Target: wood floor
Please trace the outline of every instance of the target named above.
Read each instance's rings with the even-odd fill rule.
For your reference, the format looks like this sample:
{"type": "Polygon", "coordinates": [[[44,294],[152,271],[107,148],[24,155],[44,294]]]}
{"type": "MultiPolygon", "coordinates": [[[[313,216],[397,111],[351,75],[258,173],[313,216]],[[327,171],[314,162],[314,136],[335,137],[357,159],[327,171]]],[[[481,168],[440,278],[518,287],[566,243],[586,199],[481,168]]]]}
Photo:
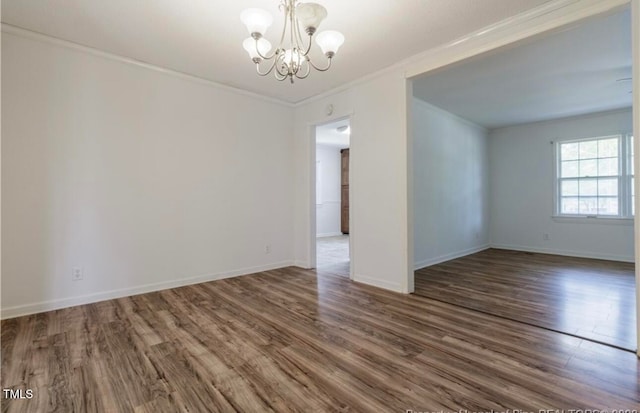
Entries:
{"type": "Polygon", "coordinates": [[[2,401],[2,412],[290,412],[378,412],[486,410],[527,409],[637,409],[640,404],[640,374],[638,358],[632,353],[418,296],[406,296],[350,282],[346,278],[290,268],[136,296],[2,321],[2,388],[33,389],[33,399],[2,401]]]}
{"type": "Polygon", "coordinates": [[[490,249],[478,253],[419,270],[415,274],[415,294],[531,324],[583,337],[635,351],[636,347],[636,317],[634,264],[609,261],[490,249]]]}

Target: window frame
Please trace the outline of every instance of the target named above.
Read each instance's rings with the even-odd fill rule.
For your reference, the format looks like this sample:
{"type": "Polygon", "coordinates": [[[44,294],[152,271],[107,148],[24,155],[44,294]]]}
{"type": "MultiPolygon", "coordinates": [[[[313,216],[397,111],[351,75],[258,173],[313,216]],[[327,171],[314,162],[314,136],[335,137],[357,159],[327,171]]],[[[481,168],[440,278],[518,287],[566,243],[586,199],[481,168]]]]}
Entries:
{"type": "Polygon", "coordinates": [[[631,175],[631,157],[632,133],[624,132],[620,132],[595,136],[557,140],[553,142],[554,170],[554,208],[552,217],[555,218],[565,219],[572,222],[582,222],[595,219],[604,220],[620,220],[629,221],[634,219],[631,193],[631,188],[633,175],[631,175]],[[591,179],[613,178],[617,178],[618,182],[618,215],[582,214],[574,214],[562,213],[562,205],[561,182],[565,180],[570,180],[574,179],[578,181],[583,177],[561,178],[561,171],[562,162],[560,149],[562,144],[601,140],[612,138],[617,138],[619,142],[618,147],[618,175],[613,176],[596,176],[591,179]]]}

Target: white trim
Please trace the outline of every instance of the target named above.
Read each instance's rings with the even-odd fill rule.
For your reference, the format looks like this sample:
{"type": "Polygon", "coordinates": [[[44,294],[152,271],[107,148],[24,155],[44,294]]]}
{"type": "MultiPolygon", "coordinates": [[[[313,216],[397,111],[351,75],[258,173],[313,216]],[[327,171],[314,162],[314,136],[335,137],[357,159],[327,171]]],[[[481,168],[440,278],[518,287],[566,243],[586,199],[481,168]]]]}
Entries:
{"type": "Polygon", "coordinates": [[[406,78],[411,78],[465,59],[498,49],[502,47],[582,20],[600,14],[628,5],[629,0],[556,0],[544,4],[486,27],[439,47],[424,52],[411,58],[412,62],[419,60],[405,71],[406,78]]]}
{"type": "Polygon", "coordinates": [[[589,253],[565,250],[561,250],[550,248],[541,248],[517,245],[499,244],[487,244],[482,246],[473,248],[466,250],[444,255],[415,263],[415,270],[417,270],[473,254],[489,249],[496,249],[517,251],[555,255],[564,256],[586,258],[634,263],[634,258],[632,257],[611,254],[589,253]]]}
{"type": "MultiPolygon", "coordinates": [[[[353,121],[353,117],[356,111],[350,110],[347,112],[334,113],[329,116],[325,116],[321,118],[317,118],[316,120],[307,121],[305,126],[312,128],[329,124],[348,119],[350,120],[350,125],[353,121]]],[[[351,131],[350,136],[354,133],[351,131]]],[[[317,146],[317,142],[314,144],[317,146]]]]}
{"type": "Polygon", "coordinates": [[[551,217],[554,222],[561,223],[577,224],[588,225],[592,224],[605,225],[611,225],[634,226],[634,218],[618,217],[594,216],[579,216],[563,215],[561,216],[553,216],[551,217]]]}
{"type": "MultiPolygon", "coordinates": [[[[323,205],[315,203],[316,191],[316,168],[312,166],[317,159],[317,141],[316,132],[318,127],[327,124],[342,120],[348,120],[351,127],[350,145],[349,148],[353,147],[354,136],[353,125],[355,116],[353,110],[346,113],[333,113],[330,117],[313,122],[307,122],[307,134],[309,141],[309,149],[307,152],[310,172],[309,181],[309,193],[308,197],[310,202],[308,226],[308,243],[307,247],[308,253],[308,262],[298,261],[300,267],[309,269],[317,267],[317,209],[323,205]]],[[[350,209],[349,226],[350,224],[349,243],[350,273],[349,279],[353,280],[353,275],[355,266],[354,251],[354,214],[350,213],[353,211],[353,191],[349,191],[350,209]]],[[[350,174],[353,169],[353,161],[350,157],[350,174]]]]}
{"type": "MultiPolygon", "coordinates": [[[[353,125],[357,125],[355,112],[348,116],[350,132],[349,143],[349,161],[348,165],[349,173],[349,191],[348,195],[349,213],[348,219],[349,239],[349,258],[350,262],[349,269],[349,279],[353,281],[355,278],[356,266],[357,258],[356,260],[355,248],[357,235],[357,215],[353,212],[357,210],[357,200],[354,194],[358,185],[354,186],[354,181],[353,179],[354,173],[357,169],[355,166],[354,158],[351,153],[354,146],[357,154],[359,150],[357,149],[361,141],[357,134],[358,128],[353,125]]],[[[341,160],[342,158],[342,151],[341,153],[341,160]]]]}
{"type": "Polygon", "coordinates": [[[322,233],[316,234],[316,240],[317,238],[332,237],[346,235],[348,234],[344,234],[341,232],[334,232],[332,233],[322,233]]]}
{"type": "Polygon", "coordinates": [[[294,103],[271,97],[239,88],[220,83],[190,74],[162,67],[141,61],[104,51],[94,48],[33,31],[5,23],[1,23],[1,30],[3,34],[9,34],[29,39],[43,42],[85,53],[110,60],[143,68],[196,83],[264,101],[277,104],[291,108],[295,107],[294,103]]]}
{"type": "Polygon", "coordinates": [[[405,79],[405,111],[404,122],[406,138],[405,148],[406,176],[406,217],[405,215],[407,229],[406,234],[406,274],[403,280],[406,294],[410,294],[415,292],[415,230],[414,224],[415,212],[415,194],[414,190],[415,180],[415,161],[413,151],[415,144],[413,117],[414,115],[413,80],[405,79]]]}
{"type": "Polygon", "coordinates": [[[316,155],[316,162],[315,160],[316,169],[316,173],[315,177],[316,183],[316,197],[315,201],[316,207],[323,207],[323,199],[322,194],[323,196],[322,168],[322,161],[318,160],[316,155]]]}
{"type": "MultiPolygon", "coordinates": [[[[632,20],[631,24],[632,30],[632,68],[633,88],[632,92],[633,116],[634,150],[634,163],[636,174],[640,167],[640,157],[639,153],[640,143],[640,82],[638,81],[640,78],[640,0],[631,0],[632,12],[632,20]]],[[[640,358],[640,265],[636,265],[636,311],[637,333],[637,354],[640,358]]],[[[637,220],[634,227],[635,251],[636,256],[640,257],[640,220],[637,220]]],[[[640,189],[640,180],[635,178],[635,210],[640,214],[640,198],[638,190],[640,189]]]]}
{"type": "MultiPolygon", "coordinates": [[[[554,177],[554,209],[552,219],[567,218],[587,220],[594,221],[599,218],[601,223],[606,223],[615,224],[614,220],[633,220],[633,215],[631,215],[631,194],[628,187],[630,183],[629,152],[629,144],[631,133],[627,132],[617,132],[610,134],[605,134],[600,136],[596,136],[575,138],[558,138],[552,141],[554,162],[555,166],[553,175],[554,177]],[[617,155],[618,165],[618,174],[606,176],[605,175],[565,177],[561,177],[561,165],[562,161],[560,146],[564,144],[598,141],[615,138],[618,142],[618,151],[617,155]],[[603,179],[609,179],[617,179],[618,183],[618,192],[617,196],[618,204],[618,215],[590,214],[563,214],[561,204],[562,199],[561,192],[561,183],[564,181],[574,181],[578,182],[583,181],[603,179]]],[[[603,158],[597,157],[588,160],[598,160],[603,158]]],[[[583,159],[577,159],[574,161],[580,161],[583,159]]],[[[577,198],[582,198],[578,194],[577,198]]]]}
{"type": "Polygon", "coordinates": [[[418,270],[424,268],[444,262],[459,258],[480,252],[491,248],[490,244],[485,244],[480,246],[439,256],[434,258],[429,259],[416,262],[414,266],[414,270],[418,270]]]}
{"type": "Polygon", "coordinates": [[[561,250],[550,248],[541,248],[517,245],[499,244],[491,244],[490,248],[494,249],[498,249],[547,254],[554,255],[574,257],[597,259],[614,261],[629,262],[631,263],[635,262],[634,257],[625,256],[613,254],[605,254],[593,252],[582,252],[566,250],[561,250]]]}
{"type": "Polygon", "coordinates": [[[306,268],[315,268],[317,265],[317,247],[316,243],[317,221],[317,205],[315,199],[317,193],[316,182],[316,174],[317,170],[314,166],[317,159],[317,125],[307,125],[307,129],[306,133],[309,138],[309,150],[307,154],[309,163],[309,189],[310,193],[308,195],[309,203],[308,207],[309,219],[307,223],[309,231],[307,242],[308,262],[306,268]]]}
{"type": "Polygon", "coordinates": [[[355,274],[354,275],[353,281],[364,284],[387,290],[389,290],[400,293],[403,293],[402,286],[398,283],[388,281],[355,274]]]}
{"type": "MultiPolygon", "coordinates": [[[[564,138],[558,137],[552,142],[556,144],[579,143],[585,141],[601,140],[614,138],[623,139],[627,136],[633,135],[627,131],[625,132],[615,132],[603,134],[596,136],[588,136],[578,137],[564,138]]],[[[594,117],[598,117],[602,115],[606,115],[610,112],[597,112],[594,117]]],[[[625,109],[627,110],[620,111],[621,113],[626,111],[630,108],[625,109]]],[[[589,158],[592,159],[598,159],[596,158],[589,158]]]]}
{"type": "Polygon", "coordinates": [[[107,300],[136,295],[163,290],[239,276],[248,275],[271,270],[287,267],[294,265],[293,261],[282,261],[277,263],[217,273],[196,276],[127,288],[108,291],[61,299],[45,301],[5,308],[1,309],[1,319],[6,319],[75,306],[93,303],[107,300]]]}
{"type": "Polygon", "coordinates": [[[293,262],[293,266],[298,267],[304,269],[310,269],[312,268],[309,262],[301,261],[302,260],[297,260],[293,262]]]}

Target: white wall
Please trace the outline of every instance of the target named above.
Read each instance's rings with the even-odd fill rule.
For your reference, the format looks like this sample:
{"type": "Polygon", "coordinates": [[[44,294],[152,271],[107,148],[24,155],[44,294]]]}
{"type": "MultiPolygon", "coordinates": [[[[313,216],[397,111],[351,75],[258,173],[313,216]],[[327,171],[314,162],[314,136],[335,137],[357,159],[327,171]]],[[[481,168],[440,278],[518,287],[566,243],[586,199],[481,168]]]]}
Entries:
{"type": "MultiPolygon", "coordinates": [[[[258,177],[259,183],[249,185],[250,180],[238,173],[243,179],[238,181],[255,193],[245,194],[242,190],[237,190],[242,199],[260,200],[264,208],[264,215],[273,219],[273,227],[279,227],[282,236],[277,247],[285,250],[293,248],[295,263],[302,266],[309,266],[313,261],[315,241],[312,236],[311,225],[315,218],[315,205],[311,191],[313,179],[315,149],[311,144],[311,125],[353,115],[353,138],[361,143],[352,143],[352,151],[360,148],[360,152],[352,154],[352,166],[355,171],[352,176],[351,207],[359,212],[352,219],[352,266],[355,270],[355,279],[385,288],[406,292],[412,290],[413,274],[413,233],[412,217],[413,203],[411,199],[412,161],[407,149],[412,140],[407,119],[408,107],[405,78],[418,75],[491,49],[497,48],[524,38],[619,6],[625,0],[585,0],[580,2],[568,4],[551,2],[536,10],[509,19],[490,28],[471,34],[465,38],[415,56],[384,72],[372,75],[353,84],[347,85],[299,105],[295,111],[294,137],[293,150],[280,142],[289,136],[288,111],[273,105],[218,90],[208,90],[174,79],[169,80],[159,74],[147,75],[156,80],[145,79],[140,86],[137,81],[139,68],[120,69],[129,72],[125,86],[131,86],[124,95],[142,95],[137,89],[148,87],[150,83],[180,84],[188,95],[194,94],[214,110],[210,111],[215,120],[209,121],[218,127],[229,124],[225,117],[235,120],[236,107],[262,108],[263,112],[252,125],[276,119],[266,141],[279,143],[270,150],[260,152],[259,163],[245,170],[259,169],[267,164],[271,166],[268,173],[264,167],[265,179],[258,177]],[[265,197],[267,190],[259,185],[276,175],[284,179],[282,187],[267,189],[273,193],[265,197]],[[288,230],[282,216],[293,213],[293,246],[285,240],[288,230]],[[291,181],[294,194],[293,208],[287,208],[285,203],[278,199],[279,194],[286,198],[290,187],[286,183],[291,181]],[[334,104],[333,115],[326,116],[325,109],[328,104],[334,104]],[[293,170],[285,159],[294,159],[293,170]],[[232,98],[219,99],[230,94],[232,98]],[[185,89],[198,90],[187,93],[185,89]],[[362,242],[353,239],[362,237],[362,242]]],[[[228,126],[222,128],[251,132],[239,134],[247,143],[253,137],[257,146],[262,149],[257,128],[251,125],[235,124],[233,128],[228,126]]],[[[45,258],[55,258],[54,247],[60,248],[49,240],[42,242],[31,236],[36,241],[36,248],[46,252],[45,258]]],[[[5,215],[5,182],[14,178],[5,176],[10,169],[4,164],[7,158],[4,147],[2,152],[3,219],[5,215]]],[[[233,246],[223,251],[231,251],[232,258],[220,257],[224,261],[242,262],[234,256],[253,254],[245,249],[241,250],[233,246]]],[[[46,82],[52,89],[45,92],[61,95],[70,82],[68,78],[58,86],[56,82],[46,82]]],[[[60,214],[57,210],[47,209],[38,216],[41,227],[53,213],[60,214]]],[[[49,179],[42,175],[43,166],[38,166],[33,181],[43,188],[42,180],[49,179]]],[[[245,232],[255,235],[267,226],[271,228],[270,223],[263,221],[259,229],[246,227],[245,232]]],[[[223,149],[234,144],[220,139],[218,131],[216,141],[223,149]]],[[[3,80],[9,54],[3,49],[3,80]]],[[[46,57],[30,56],[39,63],[50,64],[46,57]]],[[[43,276],[29,274],[29,280],[44,280],[43,276]]],[[[36,102],[37,110],[46,113],[47,107],[36,102]]],[[[28,263],[30,268],[44,268],[41,263],[28,263]]],[[[16,85],[11,85],[12,94],[19,98],[16,85]]],[[[215,155],[221,161],[237,159],[215,155]]],[[[219,236],[213,235],[218,246],[223,243],[219,236]]],[[[31,191],[34,200],[39,202],[37,191],[31,191]]],[[[206,167],[219,173],[222,169],[215,166],[206,167]]],[[[59,280],[68,278],[66,267],[59,280]]],[[[136,101],[122,103],[129,109],[136,101]]],[[[30,91],[30,95],[40,96],[44,91],[34,92],[30,91]]],[[[249,251],[253,251],[254,242],[248,238],[250,246],[249,251]]],[[[258,252],[250,261],[260,261],[258,252]]],[[[28,219],[22,219],[22,227],[26,228],[28,219]]],[[[227,227],[226,221],[220,218],[221,226],[227,227]]],[[[19,218],[17,210],[13,207],[12,214],[19,218]]],[[[88,77],[95,75],[88,71],[82,71],[88,77]]],[[[40,68],[35,66],[25,68],[32,71],[40,68]]],[[[80,284],[65,284],[65,288],[72,287],[80,284]]],[[[42,65],[41,71],[49,71],[48,67],[42,65]]],[[[7,267],[3,259],[2,267],[4,273],[7,267]]],[[[39,74],[48,78],[58,75],[39,74]]],[[[3,251],[3,258],[12,255],[3,251]]],[[[193,104],[195,111],[203,109],[193,104]]],[[[6,93],[3,87],[2,95],[4,101],[6,93]]],[[[28,129],[33,126],[24,124],[23,128],[28,129]]],[[[45,129],[52,125],[34,127],[45,129]]],[[[47,261],[37,256],[37,261],[47,261]]],[[[23,246],[24,251],[33,247],[23,246]]],[[[14,278],[12,284],[20,283],[14,278]]],[[[229,206],[225,211],[234,211],[229,206]]],[[[255,210],[246,208],[247,213],[255,210]]],[[[633,0],[636,7],[639,0],[633,0]]],[[[3,122],[3,135],[6,128],[3,122]]],[[[638,21],[636,12],[634,22],[638,21]]],[[[135,120],[128,120],[132,125],[135,120]]],[[[216,257],[221,254],[216,250],[216,257]]]]}
{"type": "Polygon", "coordinates": [[[316,147],[316,162],[320,162],[320,177],[319,181],[320,185],[319,190],[321,194],[320,200],[316,199],[316,236],[321,237],[341,235],[341,155],[340,148],[336,146],[318,144],[316,147]]]}
{"type": "Polygon", "coordinates": [[[288,265],[293,262],[293,190],[292,109],[271,102],[63,46],[3,33],[2,48],[2,312],[4,317],[171,286],[288,265]],[[84,268],[84,280],[75,282],[70,279],[74,265],[84,268]],[[265,254],[265,245],[270,244],[271,254],[265,254]]]}
{"type": "Polygon", "coordinates": [[[625,0],[585,0],[569,4],[550,2],[538,8],[479,31],[441,47],[435,48],[410,58],[387,70],[371,75],[352,84],[343,86],[307,101],[296,107],[294,132],[295,146],[295,162],[294,247],[296,264],[305,267],[313,265],[315,241],[311,235],[311,224],[315,219],[315,205],[311,191],[315,166],[315,156],[310,137],[312,125],[334,120],[351,115],[352,119],[350,206],[353,215],[350,224],[352,271],[355,280],[397,291],[408,292],[413,290],[413,191],[407,189],[412,186],[412,156],[407,150],[413,138],[408,117],[411,92],[407,90],[407,79],[467,58],[579,20],[618,7],[625,0]],[[334,105],[332,114],[326,115],[327,105],[334,105]]]}
{"type": "Polygon", "coordinates": [[[611,134],[632,132],[632,115],[630,109],[501,128],[490,132],[491,220],[491,242],[494,247],[627,261],[634,261],[634,238],[632,221],[622,221],[553,219],[554,209],[554,174],[555,162],[552,141],[564,139],[601,136],[611,134]],[[549,234],[549,240],[543,240],[543,234],[549,234]]]}
{"type": "Polygon", "coordinates": [[[414,257],[416,269],[479,251],[489,247],[489,172],[488,133],[486,129],[418,99],[413,98],[413,133],[414,237],[414,257]]]}
{"type": "Polygon", "coordinates": [[[312,143],[312,128],[314,124],[324,123],[351,115],[350,168],[350,207],[351,269],[355,281],[361,282],[396,291],[407,292],[411,290],[409,270],[413,267],[409,249],[407,165],[407,97],[406,84],[403,71],[399,69],[389,71],[357,84],[352,85],[345,90],[317,98],[295,108],[295,143],[296,174],[295,189],[295,255],[297,264],[307,267],[312,265],[315,245],[315,241],[311,235],[311,227],[315,214],[315,204],[312,200],[311,184],[314,180],[314,155],[315,147],[312,143]],[[327,105],[333,105],[332,115],[326,114],[327,105]]]}

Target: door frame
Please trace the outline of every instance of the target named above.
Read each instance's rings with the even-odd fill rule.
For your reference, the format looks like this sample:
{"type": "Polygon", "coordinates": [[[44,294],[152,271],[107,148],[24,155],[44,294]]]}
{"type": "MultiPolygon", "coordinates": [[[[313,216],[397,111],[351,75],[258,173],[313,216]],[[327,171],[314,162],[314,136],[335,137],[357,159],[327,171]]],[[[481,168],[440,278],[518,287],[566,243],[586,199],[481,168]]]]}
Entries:
{"type": "MultiPolygon", "coordinates": [[[[354,164],[351,154],[354,139],[353,122],[353,114],[346,114],[348,115],[336,116],[322,121],[314,122],[308,124],[310,132],[309,134],[310,142],[309,148],[310,170],[310,190],[308,194],[311,208],[310,215],[310,225],[309,232],[310,236],[309,243],[309,260],[310,268],[317,269],[317,240],[316,187],[316,149],[317,145],[316,134],[317,127],[343,120],[348,120],[350,129],[349,144],[350,153],[349,160],[349,174],[352,175],[354,164]]],[[[349,279],[354,280],[354,259],[353,248],[355,241],[354,233],[353,204],[353,193],[351,180],[350,178],[349,199],[349,258],[350,262],[349,271],[349,279]]]]}
{"type": "MultiPolygon", "coordinates": [[[[556,0],[521,15],[495,24],[437,49],[428,51],[409,63],[405,70],[405,87],[407,91],[407,155],[410,159],[413,138],[411,134],[411,100],[412,83],[414,79],[435,71],[442,70],[453,64],[509,46],[524,40],[530,40],[570,25],[577,23],[627,7],[631,7],[632,55],[632,76],[634,80],[632,93],[633,133],[636,137],[640,135],[640,0],[556,0]]],[[[637,354],[640,358],[640,264],[637,259],[640,255],[640,223],[637,218],[634,223],[636,296],[637,354]]],[[[412,252],[414,247],[413,230],[413,212],[412,163],[409,159],[407,163],[408,206],[407,216],[408,250],[412,252]]],[[[414,281],[413,263],[410,259],[407,284],[412,287],[414,281]]],[[[640,151],[640,139],[634,139],[634,153],[640,151]]],[[[640,211],[640,197],[636,197],[635,202],[636,211],[640,211]]],[[[640,157],[635,157],[635,171],[640,167],[640,157]]],[[[640,191],[640,181],[635,181],[635,192],[640,191]]]]}

